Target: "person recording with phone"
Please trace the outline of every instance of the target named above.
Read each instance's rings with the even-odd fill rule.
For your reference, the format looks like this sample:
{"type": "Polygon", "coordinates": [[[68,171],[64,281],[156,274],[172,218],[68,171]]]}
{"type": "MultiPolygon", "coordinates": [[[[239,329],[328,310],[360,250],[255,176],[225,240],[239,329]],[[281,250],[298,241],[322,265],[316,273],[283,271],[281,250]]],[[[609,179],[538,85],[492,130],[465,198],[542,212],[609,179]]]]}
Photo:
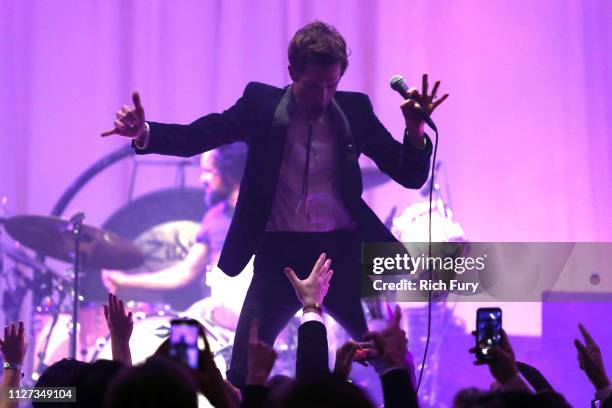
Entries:
{"type": "Polygon", "coordinates": [[[242,386],[246,378],[248,334],[254,317],[260,320],[259,337],[270,345],[300,306],[293,295],[293,288],[282,275],[285,266],[291,266],[300,278],[306,278],[312,260],[324,251],[335,261],[336,283],[326,300],[329,313],[357,340],[368,330],[360,302],[360,251],[362,242],[398,242],[360,196],[363,189],[358,159],[362,153],[373,159],[378,168],[406,188],[420,189],[428,177],[432,144],[424,129],[424,115],[429,116],[449,95],[438,97],[439,80],[430,91],[427,73],[423,75],[421,91],[409,90],[409,97],[400,104],[405,126],[401,143],[396,141],[375,115],[369,97],[363,93],[336,91],[348,65],[346,42],[336,29],[320,21],[315,21],[299,29],[291,39],[288,50],[290,85],[284,88],[253,82],[247,85],[241,98],[224,112],[209,114],[187,125],[157,123],[145,120],[145,111],[138,93],[133,94],[134,107],[123,106],[117,113],[113,128],[101,134],[105,136],[117,134],[131,139],[137,154],[155,153],[168,155],[189,156],[235,142],[247,143],[248,149],[247,160],[234,215],[219,260],[219,268],[229,276],[239,275],[255,253],[254,274],[240,314],[228,376],[235,385],[242,386]]]}

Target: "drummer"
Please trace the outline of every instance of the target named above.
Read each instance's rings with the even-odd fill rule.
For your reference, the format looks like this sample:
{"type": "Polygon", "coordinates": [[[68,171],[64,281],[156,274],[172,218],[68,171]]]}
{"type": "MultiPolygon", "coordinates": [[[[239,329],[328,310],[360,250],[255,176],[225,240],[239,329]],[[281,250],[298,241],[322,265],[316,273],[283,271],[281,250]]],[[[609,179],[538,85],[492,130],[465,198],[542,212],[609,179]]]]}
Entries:
{"type": "Polygon", "coordinates": [[[187,285],[198,284],[204,285],[204,280],[211,290],[211,295],[200,308],[205,308],[211,316],[192,316],[195,317],[209,317],[220,325],[230,329],[235,329],[242,304],[253,273],[243,273],[231,279],[216,267],[217,263],[235,208],[247,152],[241,144],[232,144],[201,154],[201,180],[205,190],[205,198],[208,209],[203,218],[195,242],[182,262],[164,269],[145,273],[131,274],[116,270],[102,270],[102,279],[105,286],[112,292],[123,289],[134,289],[171,290],[183,288],[187,285]]]}

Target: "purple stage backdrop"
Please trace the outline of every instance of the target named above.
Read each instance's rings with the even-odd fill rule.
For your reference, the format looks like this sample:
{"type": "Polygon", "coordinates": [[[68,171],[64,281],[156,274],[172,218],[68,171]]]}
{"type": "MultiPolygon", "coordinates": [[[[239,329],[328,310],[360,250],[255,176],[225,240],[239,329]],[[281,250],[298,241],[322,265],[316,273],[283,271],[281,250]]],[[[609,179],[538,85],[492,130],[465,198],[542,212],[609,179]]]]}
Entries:
{"type": "MultiPolygon", "coordinates": [[[[334,24],[345,36],[351,50],[350,66],[340,88],[368,93],[380,118],[398,138],[403,127],[398,98],[387,86],[390,76],[401,72],[411,84],[419,84],[423,71],[442,80],[442,89],[452,95],[433,116],[441,130],[439,157],[447,166],[455,213],[471,240],[612,241],[612,113],[608,99],[612,91],[612,27],[612,2],[602,1],[338,1],[22,1],[4,1],[0,5],[0,193],[8,197],[11,213],[48,213],[61,192],[87,165],[126,142],[118,137],[103,139],[97,135],[112,124],[115,110],[129,101],[132,90],[140,90],[148,119],[186,123],[208,112],[224,109],[237,99],[248,81],[261,81],[280,86],[288,83],[286,47],[295,29],[316,18],[334,24]]],[[[80,209],[87,210],[90,223],[100,222],[125,199],[128,165],[106,175],[74,203],[80,209]]],[[[392,206],[406,207],[417,197],[392,183],[366,193],[366,199],[383,218],[392,206]]],[[[155,177],[142,182],[159,183],[155,177]]]]}
{"type": "MultiPolygon", "coordinates": [[[[128,142],[120,137],[101,138],[99,134],[112,126],[115,112],[122,104],[131,104],[131,92],[138,89],[148,119],[165,122],[186,123],[208,113],[229,107],[241,94],[247,81],[259,81],[281,86],[288,84],[286,48],[292,35],[302,25],[316,18],[332,24],[344,35],[351,50],[350,65],[339,89],[367,92],[380,119],[399,140],[403,127],[399,96],[388,88],[389,77],[402,73],[410,84],[420,86],[421,73],[428,72],[431,80],[441,79],[441,91],[451,95],[433,116],[441,132],[438,156],[446,168],[445,186],[451,188],[453,211],[469,239],[477,241],[612,241],[612,65],[612,2],[604,0],[402,1],[339,0],[275,1],[144,1],[22,1],[0,0],[0,196],[8,197],[7,213],[47,214],[64,190],[91,163],[128,142]]],[[[112,212],[125,203],[132,166],[127,160],[104,172],[80,193],[65,212],[86,211],[88,224],[100,225],[112,212]]],[[[423,198],[390,182],[363,195],[382,219],[394,205],[400,210],[423,198]]],[[[136,185],[137,194],[173,184],[174,174],[165,168],[147,169],[136,185]]],[[[532,320],[541,326],[540,308],[532,320]]],[[[373,165],[366,157],[363,166],[373,165]]]]}

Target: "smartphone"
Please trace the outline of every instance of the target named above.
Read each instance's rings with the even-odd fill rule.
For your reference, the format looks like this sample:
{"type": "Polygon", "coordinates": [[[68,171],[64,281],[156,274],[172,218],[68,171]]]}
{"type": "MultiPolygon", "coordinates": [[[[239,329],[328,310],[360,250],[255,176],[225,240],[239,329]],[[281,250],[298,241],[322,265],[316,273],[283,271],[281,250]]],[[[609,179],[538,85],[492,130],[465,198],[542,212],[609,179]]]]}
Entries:
{"type": "Polygon", "coordinates": [[[502,312],[500,308],[480,308],[477,310],[476,325],[476,356],[478,360],[489,360],[493,358],[490,353],[493,348],[498,346],[501,342],[502,322],[502,312]]]}
{"type": "Polygon", "coordinates": [[[204,350],[205,344],[199,323],[196,321],[188,319],[175,319],[171,321],[170,340],[169,339],[170,356],[185,365],[193,369],[199,369],[199,355],[201,350],[204,350]]]}

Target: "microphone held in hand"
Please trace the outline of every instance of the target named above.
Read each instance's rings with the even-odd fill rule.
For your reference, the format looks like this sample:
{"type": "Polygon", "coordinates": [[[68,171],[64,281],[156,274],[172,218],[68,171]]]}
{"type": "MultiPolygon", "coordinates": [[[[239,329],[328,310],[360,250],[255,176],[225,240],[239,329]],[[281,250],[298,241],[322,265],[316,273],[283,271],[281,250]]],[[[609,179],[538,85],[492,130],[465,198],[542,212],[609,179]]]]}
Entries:
{"type": "MultiPolygon", "coordinates": [[[[405,99],[414,99],[414,96],[410,95],[408,91],[408,87],[405,82],[403,76],[399,75],[396,75],[391,78],[390,83],[390,87],[401,95],[405,99]]],[[[420,112],[423,119],[434,131],[437,131],[437,128],[435,124],[431,119],[428,114],[422,106],[420,112]]]]}

